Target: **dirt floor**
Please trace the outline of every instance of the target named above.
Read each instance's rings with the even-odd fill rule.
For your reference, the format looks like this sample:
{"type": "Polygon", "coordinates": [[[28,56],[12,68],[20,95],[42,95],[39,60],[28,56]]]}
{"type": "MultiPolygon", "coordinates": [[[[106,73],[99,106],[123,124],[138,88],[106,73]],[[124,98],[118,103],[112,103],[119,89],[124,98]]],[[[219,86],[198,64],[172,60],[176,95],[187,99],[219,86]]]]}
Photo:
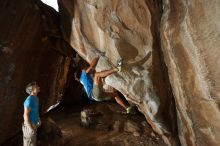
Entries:
{"type": "MultiPolygon", "coordinates": [[[[153,132],[151,128],[147,123],[143,115],[139,113],[133,115],[129,115],[125,114],[123,109],[119,107],[116,103],[107,103],[96,103],[82,107],[83,106],[75,106],[67,107],[62,106],[50,112],[43,117],[43,123],[41,127],[38,131],[38,145],[41,146],[166,146],[162,140],[158,135],[153,132]],[[84,115],[83,117],[80,115],[84,115]]],[[[9,142],[4,145],[22,145],[22,132],[18,136],[9,142]]]]}

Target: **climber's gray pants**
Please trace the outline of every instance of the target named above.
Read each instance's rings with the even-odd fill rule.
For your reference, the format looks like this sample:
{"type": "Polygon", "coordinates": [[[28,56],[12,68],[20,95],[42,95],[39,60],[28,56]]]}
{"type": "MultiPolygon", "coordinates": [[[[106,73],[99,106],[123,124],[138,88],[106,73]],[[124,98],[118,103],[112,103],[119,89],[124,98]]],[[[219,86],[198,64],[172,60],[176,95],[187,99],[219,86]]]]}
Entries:
{"type": "Polygon", "coordinates": [[[92,98],[96,101],[107,101],[115,99],[111,97],[105,94],[106,93],[102,91],[104,90],[99,86],[97,85],[93,85],[92,96],[92,98]]]}
{"type": "Polygon", "coordinates": [[[36,146],[36,140],[37,132],[32,130],[32,129],[28,127],[24,124],[22,125],[23,137],[23,146],[36,146]]]}

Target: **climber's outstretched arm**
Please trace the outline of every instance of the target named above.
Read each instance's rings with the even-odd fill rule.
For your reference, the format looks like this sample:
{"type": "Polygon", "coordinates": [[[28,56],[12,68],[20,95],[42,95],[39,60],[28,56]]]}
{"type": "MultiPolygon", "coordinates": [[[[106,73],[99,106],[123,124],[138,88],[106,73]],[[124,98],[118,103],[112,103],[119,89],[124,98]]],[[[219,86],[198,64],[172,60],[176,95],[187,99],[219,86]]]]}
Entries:
{"type": "Polygon", "coordinates": [[[87,74],[91,72],[94,67],[95,69],[96,64],[97,65],[99,58],[100,57],[95,57],[97,58],[94,58],[90,64],[90,65],[86,70],[86,72],[87,74]]]}

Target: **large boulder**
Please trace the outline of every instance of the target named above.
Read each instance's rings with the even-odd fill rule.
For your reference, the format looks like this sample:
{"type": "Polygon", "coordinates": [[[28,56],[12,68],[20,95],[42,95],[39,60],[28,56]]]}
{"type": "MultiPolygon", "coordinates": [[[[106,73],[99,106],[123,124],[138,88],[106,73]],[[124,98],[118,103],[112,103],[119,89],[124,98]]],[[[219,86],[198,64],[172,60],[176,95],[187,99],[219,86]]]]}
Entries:
{"type": "Polygon", "coordinates": [[[220,0],[205,1],[191,0],[192,1],[178,0],[164,0],[164,10],[161,25],[161,41],[165,60],[168,68],[169,76],[175,98],[180,139],[183,146],[215,146],[220,145],[220,113],[219,109],[220,105],[220,66],[219,68],[220,60],[220,8],[220,0]]]}
{"type": "Polygon", "coordinates": [[[39,96],[41,108],[41,113],[45,112],[50,108],[57,104],[61,100],[69,67],[70,58],[65,55],[72,55],[72,50],[68,44],[63,39],[58,25],[59,21],[57,12],[51,8],[36,0],[22,0],[18,1],[14,0],[7,1],[1,0],[0,13],[0,89],[0,143],[14,135],[21,130],[21,125],[23,118],[23,103],[27,95],[25,92],[25,86],[32,81],[37,81],[41,88],[41,92],[39,96]]]}
{"type": "Polygon", "coordinates": [[[105,80],[106,84],[110,85],[122,93],[129,102],[138,106],[139,110],[144,114],[149,123],[155,131],[162,135],[167,144],[177,144],[177,140],[175,140],[176,123],[174,103],[169,83],[165,65],[163,61],[160,46],[160,39],[159,30],[161,14],[161,2],[151,0],[147,1],[143,0],[101,0],[58,0],[60,15],[61,27],[64,37],[82,58],[88,62],[98,55],[102,55],[96,67],[96,71],[100,71],[109,69],[116,65],[118,59],[123,59],[124,63],[123,71],[109,76],[105,80]]]}

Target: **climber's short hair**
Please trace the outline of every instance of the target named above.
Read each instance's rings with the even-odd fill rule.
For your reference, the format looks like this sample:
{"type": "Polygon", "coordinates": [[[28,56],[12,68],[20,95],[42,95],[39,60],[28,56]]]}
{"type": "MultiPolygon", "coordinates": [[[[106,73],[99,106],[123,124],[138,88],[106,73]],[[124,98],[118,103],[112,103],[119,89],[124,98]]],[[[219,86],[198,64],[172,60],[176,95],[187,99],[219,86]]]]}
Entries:
{"type": "Polygon", "coordinates": [[[80,80],[81,72],[82,72],[79,68],[74,74],[74,76],[75,80],[79,81],[80,80]]]}
{"type": "Polygon", "coordinates": [[[38,82],[32,82],[28,84],[25,89],[26,91],[26,93],[31,94],[32,90],[33,90],[33,86],[38,84],[36,83],[38,82]]]}

